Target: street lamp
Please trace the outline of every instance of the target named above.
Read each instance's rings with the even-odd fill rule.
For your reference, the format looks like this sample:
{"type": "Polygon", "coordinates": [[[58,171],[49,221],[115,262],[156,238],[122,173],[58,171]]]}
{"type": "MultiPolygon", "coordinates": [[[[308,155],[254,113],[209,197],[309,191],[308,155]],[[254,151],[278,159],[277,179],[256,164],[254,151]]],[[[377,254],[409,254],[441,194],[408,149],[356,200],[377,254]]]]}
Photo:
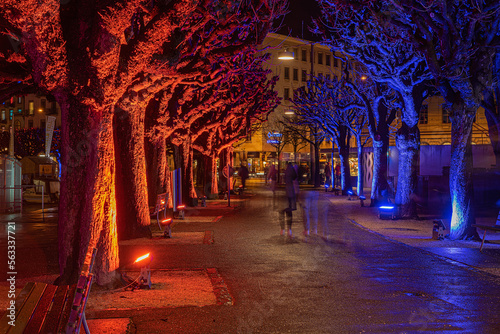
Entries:
{"type": "Polygon", "coordinates": [[[286,51],[288,50],[286,48],[283,52],[279,52],[278,55],[278,59],[283,60],[293,60],[294,58],[294,53],[290,51],[286,51]]]}

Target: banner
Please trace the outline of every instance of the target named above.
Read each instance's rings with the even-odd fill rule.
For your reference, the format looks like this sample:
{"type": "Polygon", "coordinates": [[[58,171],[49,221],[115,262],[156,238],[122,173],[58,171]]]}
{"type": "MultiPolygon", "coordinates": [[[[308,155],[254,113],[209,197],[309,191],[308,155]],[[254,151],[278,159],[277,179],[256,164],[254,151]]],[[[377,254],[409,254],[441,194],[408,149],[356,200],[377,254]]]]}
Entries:
{"type": "Polygon", "coordinates": [[[50,151],[53,134],[56,118],[55,116],[47,116],[46,129],[45,148],[45,155],[46,157],[50,157],[50,151]]]}

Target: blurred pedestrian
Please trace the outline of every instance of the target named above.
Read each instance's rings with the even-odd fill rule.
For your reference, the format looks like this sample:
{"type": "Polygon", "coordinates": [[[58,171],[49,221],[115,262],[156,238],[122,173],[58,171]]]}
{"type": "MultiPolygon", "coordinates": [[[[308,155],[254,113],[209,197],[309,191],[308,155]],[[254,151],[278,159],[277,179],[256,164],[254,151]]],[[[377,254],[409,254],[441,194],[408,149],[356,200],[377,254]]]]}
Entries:
{"type": "Polygon", "coordinates": [[[324,169],[325,177],[326,179],[325,183],[325,187],[326,185],[330,186],[331,184],[331,171],[330,166],[328,162],[326,162],[324,169]]]}
{"type": "Polygon", "coordinates": [[[285,234],[285,226],[288,231],[287,235],[292,238],[292,211],[296,210],[296,202],[294,186],[294,182],[297,178],[297,174],[291,162],[288,162],[287,167],[285,171],[285,192],[288,204],[289,205],[280,212],[280,217],[281,235],[285,234]]]}
{"type": "Polygon", "coordinates": [[[241,183],[244,190],[245,189],[246,181],[246,180],[249,176],[249,172],[247,166],[246,168],[245,164],[241,164],[241,165],[238,171],[238,175],[241,179],[241,183]]]}
{"type": "Polygon", "coordinates": [[[271,187],[271,189],[273,192],[274,193],[276,189],[277,175],[277,170],[273,163],[269,169],[268,177],[270,181],[271,187]]]}

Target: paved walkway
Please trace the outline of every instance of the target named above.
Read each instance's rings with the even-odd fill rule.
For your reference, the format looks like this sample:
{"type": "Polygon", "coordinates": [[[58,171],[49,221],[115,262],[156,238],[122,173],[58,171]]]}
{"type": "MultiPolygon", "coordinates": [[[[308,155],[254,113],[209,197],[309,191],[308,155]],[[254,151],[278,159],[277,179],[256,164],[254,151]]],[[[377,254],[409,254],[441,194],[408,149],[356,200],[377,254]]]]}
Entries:
{"type": "MultiPolygon", "coordinates": [[[[454,266],[462,267],[464,273],[471,270],[485,272],[500,276],[500,243],[493,241],[486,243],[483,252],[479,252],[480,241],[468,241],[432,240],[433,217],[417,220],[379,220],[377,208],[361,207],[359,201],[317,190],[307,189],[304,193],[321,194],[321,204],[332,203],[336,211],[329,211],[330,219],[348,219],[328,232],[328,226],[318,229],[318,235],[307,238],[302,235],[302,207],[294,214],[293,239],[288,241],[279,235],[279,227],[274,217],[272,201],[254,204],[253,195],[262,191],[262,184],[256,180],[249,180],[250,189],[243,197],[232,196],[230,208],[225,200],[208,201],[208,207],[188,208],[185,220],[176,221],[172,239],[138,240],[120,243],[120,259],[124,262],[130,261],[142,251],[150,250],[154,253],[153,274],[158,292],[170,296],[161,300],[168,304],[159,309],[145,304],[144,298],[133,299],[133,293],[106,297],[105,291],[93,288],[93,296],[103,294],[100,299],[91,297],[88,315],[92,333],[158,333],[173,333],[188,332],[196,333],[215,332],[245,332],[245,326],[250,326],[253,332],[267,332],[259,326],[263,323],[272,323],[272,332],[289,332],[290,326],[281,312],[290,313],[296,326],[291,332],[302,333],[296,312],[302,305],[293,306],[293,300],[315,303],[308,299],[308,293],[319,287],[342,295],[345,300],[330,304],[329,300],[317,299],[318,311],[306,314],[319,321],[307,320],[330,329],[353,317],[348,309],[335,310],[346,318],[328,319],[329,308],[350,301],[348,291],[336,290],[329,280],[330,262],[317,256],[322,254],[339,256],[345,241],[354,238],[344,234],[354,230],[346,225],[356,225],[399,245],[394,248],[405,254],[412,247],[422,249],[422,257],[432,253],[454,266]],[[297,276],[304,287],[292,284],[294,296],[288,296],[287,287],[279,284],[297,276]],[[312,258],[316,259],[316,264],[303,261],[312,258]],[[313,280],[300,279],[307,273],[313,280]],[[232,300],[225,295],[228,291],[234,296],[232,300]],[[112,300],[116,300],[106,307],[102,305],[112,300]],[[117,303],[128,305],[119,309],[117,303]],[[274,293],[273,299],[265,294],[274,293]],[[323,271],[326,275],[315,275],[323,271]],[[288,302],[281,303],[280,298],[288,302]]],[[[381,282],[388,279],[384,272],[373,274],[381,282]]],[[[490,217],[481,222],[494,224],[496,217],[490,217]]],[[[52,253],[47,253],[47,263],[55,262],[52,253]]],[[[382,288],[380,296],[374,296],[374,300],[384,301],[382,288]]],[[[155,304],[154,298],[159,296],[152,295],[147,301],[155,304]]],[[[392,319],[394,326],[398,326],[398,319],[392,319]]],[[[308,332],[321,332],[308,327],[308,332]]],[[[486,240],[495,238],[494,233],[486,240]]],[[[373,270],[381,270],[379,265],[373,270]]]]}

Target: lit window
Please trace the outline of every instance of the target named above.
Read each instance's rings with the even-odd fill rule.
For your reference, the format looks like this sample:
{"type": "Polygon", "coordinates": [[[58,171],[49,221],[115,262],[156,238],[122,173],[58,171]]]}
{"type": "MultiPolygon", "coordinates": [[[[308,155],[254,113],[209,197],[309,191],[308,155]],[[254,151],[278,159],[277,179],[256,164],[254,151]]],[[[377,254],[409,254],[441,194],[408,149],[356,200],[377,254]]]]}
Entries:
{"type": "Polygon", "coordinates": [[[18,98],[18,104],[21,104],[22,102],[22,98],[20,95],[18,98]]]}
{"type": "Polygon", "coordinates": [[[12,120],[13,118],[13,109],[10,109],[9,112],[9,119],[12,120]]]}
{"type": "Polygon", "coordinates": [[[34,101],[29,101],[28,105],[29,115],[34,115],[34,109],[35,109],[34,105],[34,101]]]}
{"type": "Polygon", "coordinates": [[[14,126],[15,130],[20,130],[21,126],[21,122],[18,120],[17,119],[14,123],[14,126]]]}
{"type": "Polygon", "coordinates": [[[419,124],[428,124],[428,105],[422,105],[420,109],[419,120],[419,124]]]}
{"type": "Polygon", "coordinates": [[[4,110],[2,110],[1,120],[4,121],[6,118],[6,111],[4,110]]]}

